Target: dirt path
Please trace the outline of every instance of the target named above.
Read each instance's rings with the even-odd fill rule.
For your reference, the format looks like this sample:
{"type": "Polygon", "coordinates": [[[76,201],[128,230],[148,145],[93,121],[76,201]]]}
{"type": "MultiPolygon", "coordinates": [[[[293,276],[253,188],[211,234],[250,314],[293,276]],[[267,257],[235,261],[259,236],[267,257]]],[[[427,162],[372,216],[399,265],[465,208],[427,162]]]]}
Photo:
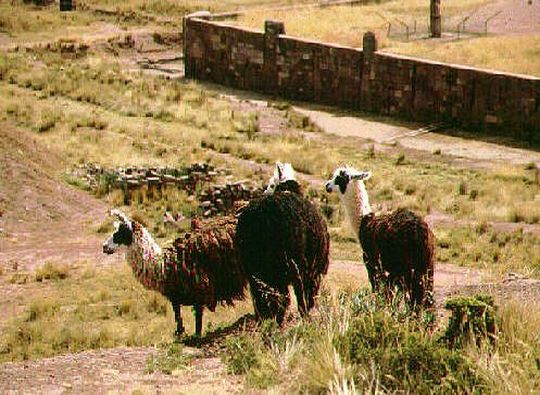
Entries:
{"type": "Polygon", "coordinates": [[[345,112],[339,112],[329,108],[306,105],[294,105],[297,111],[309,117],[322,129],[328,133],[341,137],[374,141],[376,149],[383,150],[391,144],[396,143],[405,148],[432,153],[439,149],[443,154],[449,155],[461,160],[465,164],[472,167],[482,167],[491,168],[502,163],[511,163],[517,165],[527,164],[534,161],[540,167],[540,152],[523,149],[514,148],[498,144],[467,138],[457,137],[437,132],[432,132],[414,137],[407,136],[427,125],[413,124],[397,125],[394,121],[387,123],[377,119],[368,119],[345,112]]]}
{"type": "MultiPolygon", "coordinates": [[[[227,375],[220,359],[216,357],[196,357],[187,368],[176,371],[171,375],[160,373],[146,373],[147,360],[158,352],[153,348],[116,348],[112,349],[83,352],[34,361],[0,364],[0,383],[3,393],[38,393],[49,394],[72,393],[131,393],[136,390],[145,393],[163,393],[232,394],[243,393],[243,383],[240,377],[227,375]]],[[[199,354],[198,350],[186,348],[186,352],[199,354]]]]}

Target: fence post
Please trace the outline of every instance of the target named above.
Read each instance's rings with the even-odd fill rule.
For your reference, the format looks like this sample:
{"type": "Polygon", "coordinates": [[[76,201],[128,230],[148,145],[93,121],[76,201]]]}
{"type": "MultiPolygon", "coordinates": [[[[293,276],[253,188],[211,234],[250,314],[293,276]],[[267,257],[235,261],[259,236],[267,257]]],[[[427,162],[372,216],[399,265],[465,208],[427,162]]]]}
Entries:
{"type": "Polygon", "coordinates": [[[440,4],[441,0],[430,0],[430,30],[432,38],[440,38],[442,33],[441,16],[441,9],[440,4]]]}
{"type": "Polygon", "coordinates": [[[279,34],[285,34],[284,22],[266,20],[265,23],[265,40],[263,64],[263,79],[264,77],[263,85],[266,93],[277,94],[279,89],[277,66],[277,61],[279,41],[279,34]]]}

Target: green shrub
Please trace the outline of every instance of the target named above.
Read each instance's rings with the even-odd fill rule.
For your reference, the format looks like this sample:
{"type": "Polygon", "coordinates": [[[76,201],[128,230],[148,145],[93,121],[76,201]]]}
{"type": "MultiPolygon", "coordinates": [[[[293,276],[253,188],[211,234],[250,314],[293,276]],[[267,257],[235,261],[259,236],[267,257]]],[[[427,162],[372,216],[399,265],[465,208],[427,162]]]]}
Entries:
{"type": "Polygon", "coordinates": [[[258,343],[258,338],[248,334],[241,334],[241,335],[233,337],[227,339],[225,345],[225,351],[223,355],[223,358],[227,366],[228,372],[234,374],[246,374],[251,369],[255,368],[257,365],[257,360],[258,348],[261,346],[258,343]]]}
{"type": "Polygon", "coordinates": [[[477,295],[473,297],[458,297],[448,300],[445,305],[445,308],[451,311],[451,316],[443,339],[452,347],[460,347],[469,342],[474,341],[478,346],[485,339],[495,342],[497,328],[494,304],[492,296],[486,295],[477,295]]]}

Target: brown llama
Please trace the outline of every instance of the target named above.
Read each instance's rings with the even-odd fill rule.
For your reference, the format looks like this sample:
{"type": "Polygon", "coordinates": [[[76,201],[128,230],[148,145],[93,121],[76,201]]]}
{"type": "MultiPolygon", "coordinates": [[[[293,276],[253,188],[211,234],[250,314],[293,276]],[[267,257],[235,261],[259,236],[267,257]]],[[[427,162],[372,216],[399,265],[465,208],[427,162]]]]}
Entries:
{"type": "Polygon", "coordinates": [[[340,192],[340,197],[350,223],[360,242],[363,252],[363,256],[371,286],[375,292],[383,288],[385,292],[390,293],[396,288],[402,290],[410,305],[414,308],[432,306],[435,239],[430,227],[422,218],[409,210],[399,209],[388,214],[376,215],[372,212],[364,182],[371,177],[371,172],[362,172],[349,167],[335,169],[332,179],[326,182],[326,189],[329,193],[335,191],[340,192]]]}
{"type": "Polygon", "coordinates": [[[156,243],[148,231],[138,222],[129,218],[119,210],[112,210],[110,214],[117,218],[116,231],[103,243],[103,252],[110,254],[116,252],[121,245],[127,247],[126,258],[135,276],[144,287],[161,292],[171,303],[174,311],[177,328],[175,333],[179,336],[185,333],[180,309],[182,305],[194,306],[196,325],[195,334],[201,336],[203,310],[204,306],[213,312],[218,303],[233,305],[235,300],[243,300],[247,281],[239,265],[234,247],[234,237],[237,221],[234,216],[223,217],[204,225],[192,220],[192,231],[174,242],[174,246],[163,249],[156,243]]]}

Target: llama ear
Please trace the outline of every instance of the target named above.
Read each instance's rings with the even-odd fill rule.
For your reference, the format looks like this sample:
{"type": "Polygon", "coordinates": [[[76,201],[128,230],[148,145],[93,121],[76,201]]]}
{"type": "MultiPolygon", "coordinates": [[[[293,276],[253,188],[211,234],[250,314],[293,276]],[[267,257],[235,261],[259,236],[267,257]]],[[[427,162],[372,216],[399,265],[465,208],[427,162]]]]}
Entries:
{"type": "Polygon", "coordinates": [[[361,172],[356,172],[351,174],[351,179],[358,180],[367,180],[371,178],[372,173],[369,171],[359,171],[361,172]]]}
{"type": "Polygon", "coordinates": [[[295,172],[291,164],[289,163],[285,163],[283,169],[283,173],[282,175],[284,180],[295,180],[295,172]]]}
{"type": "Polygon", "coordinates": [[[120,223],[124,223],[126,225],[130,228],[131,228],[131,222],[127,216],[121,211],[117,209],[113,209],[110,211],[110,215],[117,218],[120,223]]]}
{"type": "Polygon", "coordinates": [[[281,180],[283,176],[284,170],[284,164],[277,160],[274,174],[278,180],[281,180]]]}

